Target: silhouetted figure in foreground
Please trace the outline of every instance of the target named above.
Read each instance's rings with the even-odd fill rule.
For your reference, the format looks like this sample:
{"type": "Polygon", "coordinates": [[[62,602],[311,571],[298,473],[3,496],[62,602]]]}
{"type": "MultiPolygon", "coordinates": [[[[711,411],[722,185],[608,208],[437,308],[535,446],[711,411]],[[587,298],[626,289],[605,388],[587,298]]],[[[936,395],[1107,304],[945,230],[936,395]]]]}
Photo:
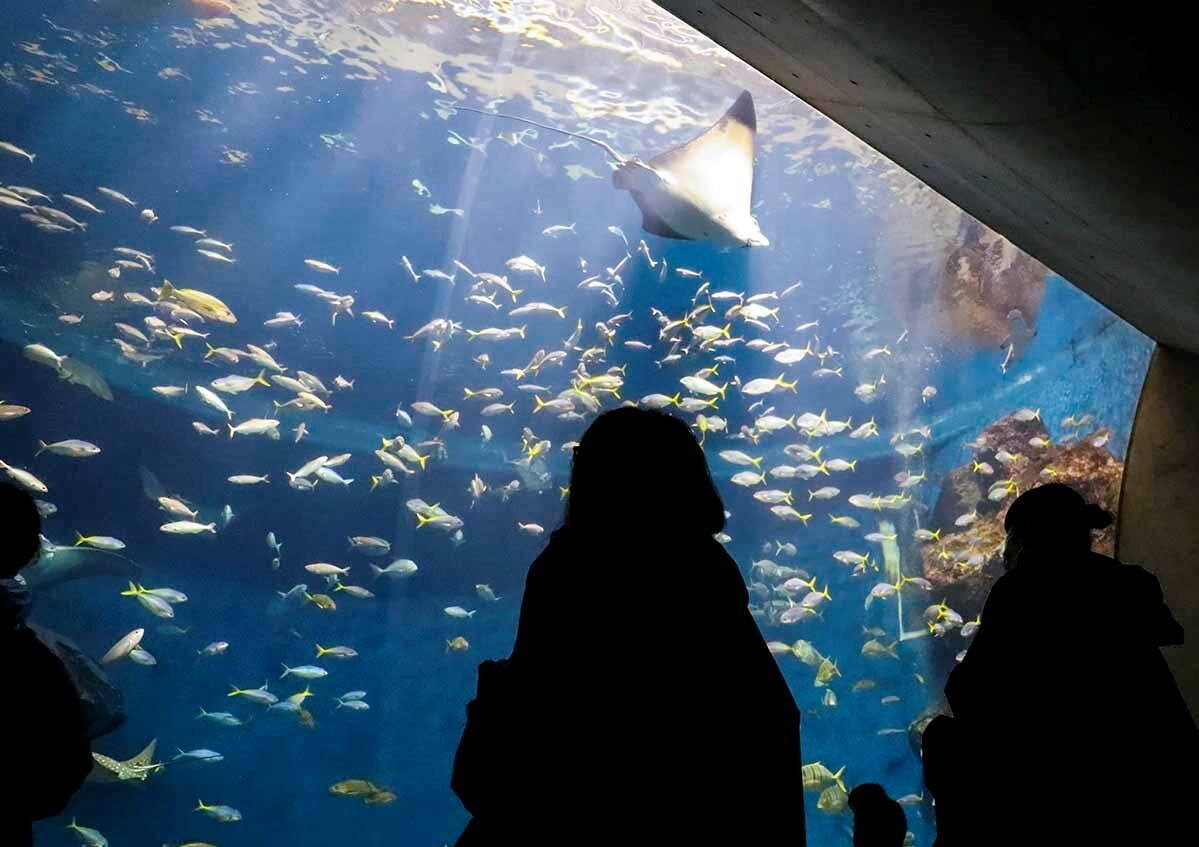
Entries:
{"type": "Polygon", "coordinates": [[[682,421],[657,412],[625,407],[599,415],[574,451],[569,498],[563,523],[528,571],[515,646],[509,660],[480,665],[477,698],[467,706],[468,721],[455,763],[453,788],[474,818],[458,845],[674,844],[803,845],[804,829],[798,709],[747,607],[747,592],[739,568],[713,537],[724,525],[724,511],[698,444],[682,421]]]}
{"type": "Polygon", "coordinates": [[[5,777],[0,793],[0,846],[25,847],[32,844],[32,821],[59,814],[87,775],[93,764],[78,695],[60,660],[25,625],[30,603],[29,592],[17,574],[39,551],[40,517],[31,496],[7,483],[0,483],[0,680],[0,751],[5,777]]]}
{"type": "Polygon", "coordinates": [[[976,751],[967,748],[965,732],[960,730],[960,721],[945,715],[938,715],[927,725],[921,737],[921,748],[923,780],[927,793],[933,798],[937,836],[933,847],[973,847],[975,841],[974,834],[982,822],[976,807],[982,807],[985,798],[978,796],[981,789],[989,789],[988,776],[981,771],[982,765],[976,762],[976,751]]]}
{"type": "Polygon", "coordinates": [[[902,847],[907,831],[906,815],[898,802],[888,796],[884,788],[877,783],[865,783],[855,787],[848,796],[848,804],[853,814],[853,847],[902,847]]]}
{"type": "Polygon", "coordinates": [[[940,844],[1145,844],[1194,842],[1197,830],[1193,813],[1199,734],[1158,648],[1181,643],[1183,632],[1164,603],[1160,586],[1151,573],[1090,551],[1090,530],[1109,526],[1112,517],[1065,485],[1051,484],[1030,490],[1014,501],[1006,516],[1005,574],[993,585],[982,612],[981,625],[962,663],[951,674],[945,691],[955,718],[939,718],[926,729],[924,751],[928,785],[936,799],[940,844]]]}

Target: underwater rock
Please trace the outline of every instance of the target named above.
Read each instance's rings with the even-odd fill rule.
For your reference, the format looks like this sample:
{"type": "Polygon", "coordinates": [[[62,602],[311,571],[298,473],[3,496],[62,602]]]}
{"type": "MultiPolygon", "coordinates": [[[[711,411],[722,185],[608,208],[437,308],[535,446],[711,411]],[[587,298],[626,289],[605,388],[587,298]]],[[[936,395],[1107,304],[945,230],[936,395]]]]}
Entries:
{"type": "Polygon", "coordinates": [[[55,631],[30,623],[30,627],[41,641],[62,661],[81,699],[88,737],[94,739],[110,733],[124,723],[126,719],[123,709],[123,697],[120,691],[109,679],[102,669],[73,642],[55,631]]]}
{"type": "MultiPolygon", "coordinates": [[[[1051,443],[1044,447],[1034,447],[1029,440],[1049,439],[1048,431],[1039,418],[1014,413],[989,426],[974,443],[979,446],[968,463],[947,473],[928,526],[942,529],[939,542],[921,546],[922,575],[932,583],[934,592],[968,621],[978,615],[991,585],[1002,573],[1003,519],[1018,493],[1051,481],[1064,483],[1078,490],[1085,498],[1115,514],[1123,466],[1107,448],[1103,430],[1072,440],[1070,444],[1051,443]],[[987,495],[1000,480],[1011,480],[1011,491],[992,501],[987,495]],[[972,513],[978,516],[967,526],[957,526],[957,520],[972,513]],[[978,473],[975,463],[990,465],[992,474],[978,473]],[[963,564],[972,556],[983,561],[963,564]]],[[[1095,535],[1092,546],[1098,552],[1111,556],[1114,549],[1114,525],[1095,535]]],[[[956,635],[951,637],[955,651],[965,646],[956,635]]]]}
{"type": "Polygon", "coordinates": [[[976,346],[1000,348],[1011,334],[1008,314],[1015,309],[1034,329],[1049,270],[995,232],[926,187],[895,184],[895,201],[884,216],[876,264],[881,274],[891,280],[901,321],[906,325],[927,325],[931,315],[938,330],[976,346]]]}
{"type": "MultiPolygon", "coordinates": [[[[1030,439],[1041,438],[1050,441],[1049,432],[1039,417],[1024,421],[1013,414],[1001,419],[984,430],[974,444],[986,444],[983,448],[973,452],[972,460],[948,473],[942,482],[942,489],[930,518],[930,527],[945,527],[942,533],[943,538],[954,526],[954,521],[960,516],[977,508],[980,514],[998,512],[1002,506],[1006,512],[1006,501],[994,502],[987,499],[988,488],[997,480],[1008,478],[1007,469],[995,456],[1001,451],[1031,459],[1045,455],[1046,451],[1038,451],[1030,445],[1030,439]],[[973,462],[989,464],[994,472],[988,475],[975,472],[973,462]]],[[[1019,470],[1025,462],[1017,462],[1014,467],[1019,470]]],[[[1044,465],[1039,465],[1034,470],[1037,474],[1044,465]]]]}
{"type": "Polygon", "coordinates": [[[1028,323],[1033,325],[1045,290],[1046,266],[1021,251],[1000,235],[963,212],[959,227],[958,244],[946,258],[937,283],[938,312],[945,325],[956,336],[980,344],[1002,344],[1009,335],[1008,313],[1018,309],[1028,323]]]}

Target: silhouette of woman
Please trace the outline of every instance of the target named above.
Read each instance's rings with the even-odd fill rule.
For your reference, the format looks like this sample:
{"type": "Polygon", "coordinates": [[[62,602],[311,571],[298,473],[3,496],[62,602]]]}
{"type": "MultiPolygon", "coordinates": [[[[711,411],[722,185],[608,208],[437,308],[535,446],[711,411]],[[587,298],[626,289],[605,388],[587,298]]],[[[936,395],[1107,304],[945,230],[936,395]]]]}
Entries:
{"type": "Polygon", "coordinates": [[[927,728],[924,741],[926,781],[937,802],[939,844],[1095,844],[1166,843],[1168,833],[1181,834],[1190,811],[1183,799],[1194,794],[1199,734],[1158,648],[1182,642],[1182,631],[1165,604],[1158,581],[1148,572],[1090,551],[1090,531],[1110,525],[1112,516],[1060,483],[1025,491],[1006,513],[1005,573],[992,587],[982,613],[982,623],[962,663],[951,673],[945,691],[954,715],[952,723],[940,718],[927,728]],[[1143,802],[1138,793],[1152,780],[1152,803],[1143,802]]]}
{"type": "Polygon", "coordinates": [[[683,422],[660,412],[624,407],[599,415],[575,448],[565,520],[528,571],[514,650],[509,660],[481,664],[477,698],[468,705],[468,721],[455,763],[453,788],[474,818],[458,844],[667,844],[671,843],[804,844],[798,709],[747,607],[747,591],[737,565],[713,538],[724,526],[724,512],[701,449],[683,422]]]}

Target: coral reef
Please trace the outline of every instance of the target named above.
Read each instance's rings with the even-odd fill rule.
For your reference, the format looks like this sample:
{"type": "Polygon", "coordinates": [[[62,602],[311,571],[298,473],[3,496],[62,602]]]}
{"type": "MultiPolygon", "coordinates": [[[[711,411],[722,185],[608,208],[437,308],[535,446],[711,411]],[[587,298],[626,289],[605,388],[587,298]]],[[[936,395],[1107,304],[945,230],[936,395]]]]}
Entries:
{"type": "MultiPolygon", "coordinates": [[[[921,575],[932,584],[931,599],[944,602],[968,622],[980,614],[991,585],[1002,573],[1003,523],[1008,508],[1019,493],[1053,480],[1073,486],[1087,499],[1115,514],[1123,466],[1106,447],[1108,432],[1102,429],[1080,437],[1077,432],[1053,444],[1042,420],[1026,411],[1005,417],[990,426],[972,443],[974,453],[968,462],[946,474],[937,501],[930,514],[929,529],[941,531],[937,541],[920,546],[921,575]]],[[[955,663],[956,656],[970,644],[956,629],[931,644],[928,667],[931,686],[940,687],[955,663]]],[[[1099,552],[1111,555],[1114,548],[1114,525],[1095,535],[1093,546],[1099,552]]]]}
{"type": "MultiPolygon", "coordinates": [[[[934,592],[968,620],[979,613],[991,584],[1002,572],[1003,520],[1011,503],[1019,493],[1052,480],[1073,486],[1087,499],[1114,513],[1116,509],[1123,466],[1106,447],[1107,436],[1104,430],[1069,439],[1069,443],[1053,443],[1041,418],[1019,413],[1005,417],[985,429],[976,442],[972,460],[948,473],[930,517],[930,529],[941,528],[940,541],[921,547],[922,573],[934,586],[934,592]],[[988,496],[1003,479],[1011,481],[992,499],[988,496]],[[970,513],[977,515],[973,522],[961,527],[957,522],[970,513]]],[[[1110,555],[1114,548],[1114,526],[1095,535],[1095,550],[1110,555]]]]}

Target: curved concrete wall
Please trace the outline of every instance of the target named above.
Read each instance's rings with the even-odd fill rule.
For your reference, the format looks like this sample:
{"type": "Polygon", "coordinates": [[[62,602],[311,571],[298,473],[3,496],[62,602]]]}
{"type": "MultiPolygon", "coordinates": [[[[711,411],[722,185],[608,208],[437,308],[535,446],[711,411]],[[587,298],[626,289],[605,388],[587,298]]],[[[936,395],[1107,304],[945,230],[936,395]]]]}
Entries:
{"type": "Polygon", "coordinates": [[[1128,450],[1117,527],[1117,557],[1124,561],[1141,565],[1158,574],[1167,602],[1186,631],[1186,644],[1164,651],[1193,715],[1199,713],[1199,486],[1199,357],[1159,345],[1154,353],[1142,391],[1128,450]]]}

